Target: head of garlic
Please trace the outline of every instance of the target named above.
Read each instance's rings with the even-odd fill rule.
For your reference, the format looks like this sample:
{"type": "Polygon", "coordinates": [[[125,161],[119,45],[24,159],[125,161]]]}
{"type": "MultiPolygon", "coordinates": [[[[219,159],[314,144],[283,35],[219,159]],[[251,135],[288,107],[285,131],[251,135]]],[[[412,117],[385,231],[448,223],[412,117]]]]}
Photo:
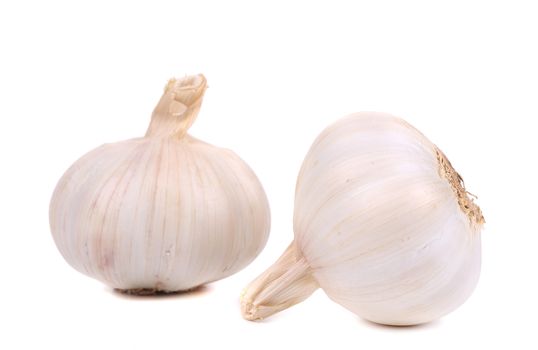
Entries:
{"type": "Polygon", "coordinates": [[[244,290],[241,303],[243,316],[249,320],[262,319],[303,300],[319,287],[334,301],[367,320],[388,325],[413,325],[432,321],[454,310],[470,296],[479,278],[481,257],[480,230],[484,220],[479,208],[467,194],[461,178],[441,151],[416,129],[401,119],[381,113],[358,113],[342,119],[325,129],[314,142],[303,163],[297,182],[295,199],[294,228],[295,239],[279,260],[244,290]]]}
{"type": "Polygon", "coordinates": [[[232,151],[214,146],[190,136],[187,132],[198,114],[206,87],[206,79],[201,75],[170,80],[154,112],[145,137],[103,145],[88,153],[74,163],[59,180],[50,202],[50,225],[55,243],[67,262],[80,272],[97,279],[114,288],[134,293],[185,291],[233,274],[251,262],[263,248],[268,237],[270,222],[269,206],[263,188],[252,170],[232,151]]]}

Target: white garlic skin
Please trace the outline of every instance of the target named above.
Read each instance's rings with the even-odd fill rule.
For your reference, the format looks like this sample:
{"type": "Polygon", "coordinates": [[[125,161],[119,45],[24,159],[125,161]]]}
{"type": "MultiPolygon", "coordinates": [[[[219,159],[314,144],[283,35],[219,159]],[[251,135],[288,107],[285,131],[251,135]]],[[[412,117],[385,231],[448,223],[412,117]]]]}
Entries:
{"type": "Polygon", "coordinates": [[[419,132],[401,119],[382,113],[363,112],[341,119],[323,131],[313,144],[303,163],[297,182],[294,218],[295,241],[299,250],[312,269],[312,275],[330,298],[361,317],[377,323],[391,325],[415,325],[435,320],[457,308],[470,296],[478,281],[481,261],[480,225],[484,219],[480,216],[474,220],[461,210],[451,184],[440,173],[435,146],[419,132]]]}
{"type": "MultiPolygon", "coordinates": [[[[176,135],[138,138],[111,144],[106,144],[88,153],[73,164],[61,178],[54,192],[50,206],[50,225],[56,245],[69,264],[79,271],[119,290],[183,291],[229,276],[249,264],[262,250],[268,238],[270,223],[269,207],[264,190],[252,170],[232,151],[216,147],[186,135],[176,135]]],[[[179,93],[185,94],[185,88],[182,84],[176,89],[183,89],[179,93]]],[[[172,114],[164,116],[173,121],[172,114]]],[[[168,102],[165,95],[161,101],[168,102]]],[[[164,131],[168,124],[162,123],[164,131]]]]}

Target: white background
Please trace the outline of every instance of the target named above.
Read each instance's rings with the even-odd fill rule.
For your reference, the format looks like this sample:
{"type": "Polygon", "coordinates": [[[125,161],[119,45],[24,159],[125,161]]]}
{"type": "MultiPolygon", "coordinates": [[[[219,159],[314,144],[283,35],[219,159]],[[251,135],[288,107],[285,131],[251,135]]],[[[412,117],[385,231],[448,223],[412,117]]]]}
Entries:
{"type": "Polygon", "coordinates": [[[0,229],[0,349],[36,348],[75,349],[159,349],[232,348],[236,349],[319,348],[379,349],[385,348],[440,349],[509,347],[536,349],[538,243],[536,166],[538,101],[538,12],[531,1],[417,1],[283,2],[225,1],[115,2],[3,1],[0,5],[1,224],[0,229]],[[405,328],[384,327],[365,322],[331,301],[320,290],[305,302],[260,323],[245,322],[239,314],[238,297],[242,288],[278,257],[292,238],[293,195],[296,176],[305,153],[318,133],[337,118],[361,110],[385,111],[405,118],[444,150],[463,177],[469,190],[477,195],[487,221],[483,234],[483,269],[478,288],[465,305],[439,321],[424,326],[405,328]],[[48,226],[48,202],[57,180],[71,163],[84,153],[101,144],[143,135],[153,108],[169,77],[202,72],[210,82],[202,110],[190,133],[202,140],[235,150],[256,171],[268,195],[272,210],[272,232],[265,250],[248,268],[199,292],[179,296],[139,298],[120,296],[96,281],[79,274],[64,261],[53,243],[48,226]]]}

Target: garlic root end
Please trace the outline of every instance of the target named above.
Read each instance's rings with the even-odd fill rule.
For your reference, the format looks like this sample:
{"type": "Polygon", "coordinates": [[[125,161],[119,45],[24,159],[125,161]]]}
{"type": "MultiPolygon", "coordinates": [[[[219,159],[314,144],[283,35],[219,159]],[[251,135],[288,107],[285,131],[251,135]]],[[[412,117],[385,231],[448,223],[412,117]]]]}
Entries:
{"type": "Polygon", "coordinates": [[[439,174],[449,182],[456,197],[460,208],[468,217],[469,221],[476,231],[479,231],[481,227],[485,222],[484,217],[480,208],[474,201],[472,197],[475,197],[466,190],[463,179],[457,171],[453,167],[448,159],[440,149],[435,146],[435,151],[439,167],[439,174]]]}

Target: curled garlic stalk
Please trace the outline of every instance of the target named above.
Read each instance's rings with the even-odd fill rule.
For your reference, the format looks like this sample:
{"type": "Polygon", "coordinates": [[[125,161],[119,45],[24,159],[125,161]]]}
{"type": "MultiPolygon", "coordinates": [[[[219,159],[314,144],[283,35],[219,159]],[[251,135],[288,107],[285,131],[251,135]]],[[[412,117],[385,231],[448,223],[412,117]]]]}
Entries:
{"type": "Polygon", "coordinates": [[[72,165],[59,181],[50,204],[50,226],[56,245],[69,264],[79,271],[118,289],[139,294],[188,290],[233,274],[251,262],[263,248],[268,237],[270,222],[269,208],[263,188],[250,168],[232,151],[216,147],[194,138],[187,133],[199,112],[207,81],[201,74],[170,81],[154,111],[145,137],[104,145],[86,154],[72,165]]]}
{"type": "Polygon", "coordinates": [[[454,310],[470,296],[479,278],[481,257],[480,230],[484,220],[480,209],[467,194],[461,178],[441,151],[422,134],[403,120],[382,113],[359,113],[342,119],[325,129],[314,142],[303,163],[297,182],[295,199],[294,228],[295,239],[279,260],[245,289],[241,299],[242,315],[249,320],[262,319],[304,300],[319,287],[333,300],[361,317],[377,323],[392,325],[414,325],[434,320],[454,310]]]}

